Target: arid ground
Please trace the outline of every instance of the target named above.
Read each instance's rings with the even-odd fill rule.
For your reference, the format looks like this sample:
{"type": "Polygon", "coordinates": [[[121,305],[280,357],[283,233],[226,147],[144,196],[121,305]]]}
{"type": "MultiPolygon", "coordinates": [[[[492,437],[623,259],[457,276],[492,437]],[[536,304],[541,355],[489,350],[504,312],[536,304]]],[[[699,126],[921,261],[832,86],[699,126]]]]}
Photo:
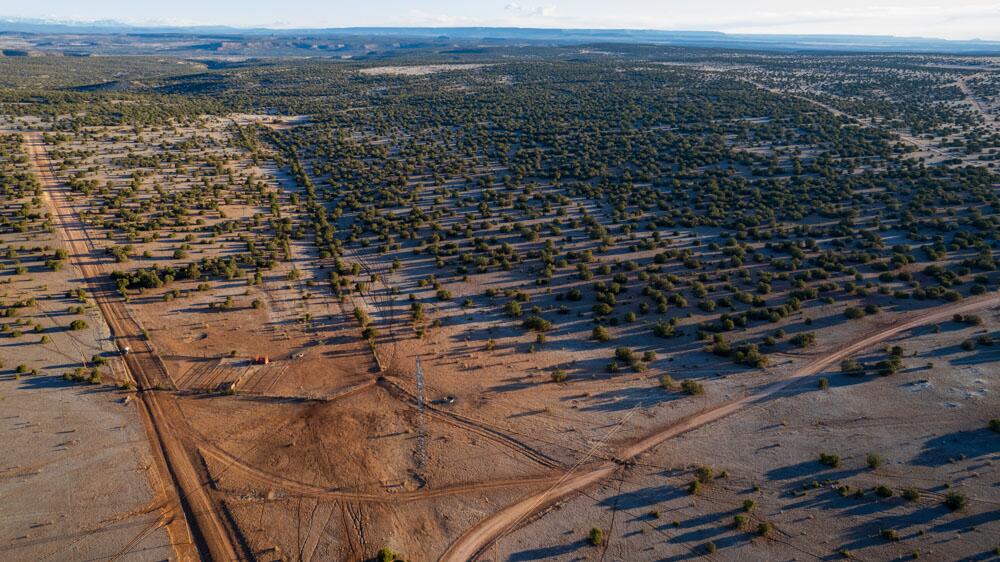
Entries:
{"type": "Polygon", "coordinates": [[[21,560],[612,560],[991,559],[1000,550],[1000,387],[1000,173],[1000,72],[993,58],[910,55],[791,56],[644,47],[611,51],[526,48],[370,63],[287,59],[164,64],[165,59],[128,58],[0,62],[28,87],[10,87],[0,102],[0,420],[6,446],[0,460],[0,558],[21,560]]]}

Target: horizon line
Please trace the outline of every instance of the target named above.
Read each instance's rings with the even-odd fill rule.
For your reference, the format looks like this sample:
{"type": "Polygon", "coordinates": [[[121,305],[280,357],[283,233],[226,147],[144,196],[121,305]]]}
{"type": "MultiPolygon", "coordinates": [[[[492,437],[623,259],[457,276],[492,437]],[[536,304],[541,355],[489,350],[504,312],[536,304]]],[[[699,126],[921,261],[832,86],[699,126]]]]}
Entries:
{"type": "Polygon", "coordinates": [[[117,28],[179,30],[218,29],[239,31],[308,32],[368,30],[398,31],[413,30],[494,30],[592,32],[624,32],[690,34],[713,34],[732,37],[804,37],[827,38],[877,38],[949,42],[1000,43],[1000,39],[985,39],[978,37],[963,39],[950,39],[936,36],[851,33],[780,33],[730,32],[711,29],[658,28],[650,27],[534,26],[498,25],[432,25],[428,24],[323,26],[314,27],[304,26],[281,26],[274,24],[239,25],[219,23],[195,23],[187,24],[149,21],[141,23],[107,19],[85,20],[34,18],[0,15],[0,23],[105,29],[117,28]]]}

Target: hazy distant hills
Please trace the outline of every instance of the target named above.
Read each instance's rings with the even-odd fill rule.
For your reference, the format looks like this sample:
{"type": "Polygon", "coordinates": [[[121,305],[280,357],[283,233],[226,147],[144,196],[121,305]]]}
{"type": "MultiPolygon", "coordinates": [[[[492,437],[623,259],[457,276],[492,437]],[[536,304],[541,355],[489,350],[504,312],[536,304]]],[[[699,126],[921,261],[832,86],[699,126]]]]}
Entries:
{"type": "Polygon", "coordinates": [[[344,58],[387,56],[417,49],[446,52],[450,49],[471,49],[509,45],[556,46],[595,44],[649,44],[712,48],[799,52],[880,52],[935,53],[958,55],[1000,55],[1000,41],[958,41],[912,37],[839,35],[765,35],[731,34],[708,31],[676,31],[601,29],[552,29],[475,27],[445,28],[368,27],[319,29],[243,29],[220,26],[186,27],[156,26],[133,26],[112,21],[82,23],[0,18],[0,48],[6,57],[43,54],[88,55],[131,54],[197,56],[322,56],[344,58]]]}

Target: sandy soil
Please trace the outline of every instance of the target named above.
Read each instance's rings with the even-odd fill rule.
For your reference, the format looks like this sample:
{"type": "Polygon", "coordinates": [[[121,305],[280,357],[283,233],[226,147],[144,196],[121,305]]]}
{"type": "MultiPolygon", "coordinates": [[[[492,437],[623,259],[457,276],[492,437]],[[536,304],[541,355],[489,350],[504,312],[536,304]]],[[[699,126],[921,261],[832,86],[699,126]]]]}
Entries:
{"type": "MultiPolygon", "coordinates": [[[[995,375],[1000,358],[990,348],[967,352],[957,345],[965,339],[1000,329],[1000,314],[993,310],[986,325],[978,329],[944,321],[940,334],[926,327],[887,341],[905,348],[904,371],[889,377],[850,377],[831,368],[821,373],[831,381],[829,390],[817,389],[814,378],[787,388],[778,397],[681,436],[641,456],[629,468],[620,468],[598,487],[557,507],[557,512],[498,541],[483,553],[481,560],[570,560],[589,558],[680,560],[705,556],[717,560],[761,560],[842,557],[841,551],[863,560],[892,560],[918,553],[931,559],[975,559],[992,556],[1000,526],[997,515],[1000,450],[996,435],[986,428],[987,420],[996,414],[998,385],[995,375]],[[698,494],[690,495],[686,490],[699,466],[710,466],[718,476],[698,494]],[[953,513],[940,502],[952,490],[967,494],[969,506],[953,513]],[[743,501],[754,500],[748,530],[733,529],[733,517],[744,512],[743,501]],[[592,527],[602,528],[609,538],[606,550],[591,546],[586,537],[592,527]],[[839,454],[843,466],[831,469],[816,461],[821,453],[839,454]],[[769,539],[754,535],[758,523],[772,522],[776,530],[769,539]],[[878,498],[872,489],[883,484],[895,492],[892,498],[878,498]],[[865,466],[871,453],[881,456],[883,464],[874,470],[865,466]],[[919,499],[911,502],[899,496],[908,487],[919,491],[919,499]],[[900,540],[885,540],[882,530],[894,530],[900,540]],[[837,491],[845,484],[853,490],[847,498],[837,491]],[[856,489],[866,490],[863,499],[852,496],[856,489]],[[708,554],[709,541],[718,551],[708,554]]],[[[869,350],[860,357],[877,355],[877,350],[869,350]]]]}
{"type": "MultiPolygon", "coordinates": [[[[7,303],[35,297],[36,305],[21,309],[17,321],[40,326],[41,332],[28,331],[17,338],[6,333],[0,341],[0,431],[5,448],[0,461],[0,494],[4,499],[4,517],[0,518],[0,557],[10,560],[110,559],[119,556],[132,560],[163,560],[175,556],[172,541],[166,530],[166,520],[172,516],[163,512],[163,493],[152,470],[151,452],[130,392],[115,389],[112,383],[130,381],[119,359],[108,328],[91,297],[84,304],[66,294],[82,287],[80,270],[68,261],[58,272],[45,267],[35,258],[20,258],[29,271],[22,275],[5,275],[1,298],[7,303]],[[108,363],[100,368],[105,384],[64,381],[63,374],[93,363],[94,356],[102,356],[108,363]],[[66,326],[74,319],[85,320],[87,328],[69,331],[66,326]],[[39,374],[17,374],[16,367],[22,364],[39,374]],[[73,314],[67,309],[81,304],[86,308],[82,314],[73,314]]],[[[17,248],[66,247],[55,234],[42,231],[0,234],[0,244],[17,248]]]]}
{"type": "Polygon", "coordinates": [[[0,476],[0,494],[4,499],[4,517],[0,519],[0,557],[9,560],[50,560],[89,559],[166,560],[174,557],[174,550],[165,528],[160,495],[150,485],[151,458],[148,444],[133,403],[122,403],[127,394],[102,387],[65,382],[51,374],[16,380],[6,374],[0,377],[0,431],[3,435],[4,452],[0,476]]]}
{"type": "MultiPolygon", "coordinates": [[[[666,342],[653,336],[648,316],[614,326],[612,342],[593,342],[591,302],[556,302],[552,291],[532,285],[533,273],[516,268],[467,280],[449,279],[441,286],[452,294],[443,299],[426,280],[438,269],[427,255],[413,256],[399,272],[389,266],[393,255],[349,246],[346,260],[359,262],[370,288],[336,300],[328,289],[329,267],[308,241],[293,239],[285,256],[256,283],[248,277],[172,284],[131,294],[127,304],[108,294],[121,314],[136,319],[128,337],[146,342],[141,355],[161,362],[168,391],[151,393],[149,411],[160,439],[170,439],[168,462],[180,459],[187,488],[198,491],[198,517],[209,515],[218,537],[240,558],[361,559],[388,545],[412,558],[466,560],[477,555],[518,560],[580,556],[584,536],[606,510],[639,512],[607,524],[615,559],[687,556],[715,536],[698,530],[719,517],[707,512],[678,521],[681,527],[650,528],[641,515],[644,501],[620,497],[636,481],[672,503],[664,511],[717,495],[739,508],[732,482],[780,490],[784,466],[815,463],[814,434],[787,437],[795,454],[760,462],[719,453],[752,441],[733,429],[734,419],[764,429],[775,423],[770,412],[786,411],[792,428],[809,425],[795,417],[828,410],[831,417],[868,408],[803,402],[805,385],[850,353],[879,354],[870,348],[925,324],[946,322],[955,312],[988,308],[996,295],[949,305],[879,299],[883,312],[847,324],[842,301],[830,306],[815,300],[780,322],[747,329],[747,338],[782,328],[791,333],[816,330],[819,346],[801,351],[783,342],[770,351],[771,365],[763,369],[742,368],[708,354],[694,337],[697,324],[711,316],[697,312],[676,318],[683,337],[666,342]],[[502,300],[484,296],[485,288],[529,290],[532,304],[551,315],[563,304],[567,317],[540,342],[500,311],[502,300]],[[683,494],[693,466],[709,462],[730,471],[695,499],[683,494]],[[605,369],[617,346],[658,353],[642,371],[605,369]],[[699,381],[707,391],[700,397],[658,387],[661,373],[699,381]],[[374,359],[351,312],[357,307],[367,311],[380,331],[374,359]],[[706,432],[716,441],[679,459],[660,456],[706,432]],[[409,297],[426,305],[427,319],[419,326],[409,319],[409,297]],[[632,535],[674,536],[688,524],[693,531],[663,546],[632,535]],[[428,405],[419,407],[416,360],[425,374],[428,405]],[[566,517],[545,517],[507,536],[546,512],[555,503],[566,517]],[[556,368],[569,374],[562,384],[550,380],[556,368]]],[[[127,184],[135,171],[119,162],[127,153],[146,154],[187,141],[200,143],[189,163],[148,172],[136,199],[153,200],[157,182],[179,193],[232,174],[238,180],[204,198],[190,217],[199,226],[168,224],[149,234],[123,233],[94,225],[85,254],[102,265],[86,274],[98,280],[116,269],[182,264],[187,259],[237,255],[249,239],[265,240],[269,231],[253,222],[272,208],[234,187],[259,180],[293,226],[298,222],[297,190],[287,176],[266,162],[253,165],[228,143],[227,121],[219,119],[193,127],[163,127],[134,138],[125,131],[97,131],[97,140],[71,141],[73,149],[98,150],[92,160],[109,169],[98,180],[127,184]],[[136,257],[114,265],[102,248],[127,242],[135,245],[136,257]],[[186,258],[174,253],[189,239],[186,258]]],[[[758,541],[762,560],[816,550],[792,541],[798,520],[781,516],[780,493],[759,509],[778,527],[772,538],[758,541]]],[[[692,228],[669,236],[675,249],[718,240],[719,232],[692,228]]],[[[825,537],[832,545],[855,550],[872,548],[843,529],[825,537]]],[[[563,232],[578,241],[563,248],[588,249],[596,245],[578,226],[563,232]]],[[[844,433],[836,451],[855,465],[861,456],[844,433]]],[[[560,291],[590,284],[561,272],[551,283],[560,291]]],[[[59,206],[100,219],[86,201],[66,199],[59,206]]],[[[654,252],[620,249],[614,259],[649,259],[654,252]]],[[[836,383],[823,397],[870,386],[836,383]]],[[[639,291],[624,292],[619,305],[635,307],[639,291]]],[[[565,203],[572,219],[586,208],[578,201],[565,203]]],[[[423,189],[420,205],[432,205],[432,189],[423,189]]],[[[715,544],[723,552],[747,537],[715,544]]],[[[925,497],[938,499],[942,491],[927,489],[925,497]]],[[[341,217],[337,228],[347,228],[352,217],[341,217]]],[[[969,422],[965,412],[950,423],[969,422]]]]}

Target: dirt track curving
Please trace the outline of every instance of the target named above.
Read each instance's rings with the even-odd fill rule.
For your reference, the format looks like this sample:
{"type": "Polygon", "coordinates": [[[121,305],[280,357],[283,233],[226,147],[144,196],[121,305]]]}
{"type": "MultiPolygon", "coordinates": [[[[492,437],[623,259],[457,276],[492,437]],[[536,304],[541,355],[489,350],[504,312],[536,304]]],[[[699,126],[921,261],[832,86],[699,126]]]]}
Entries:
{"type": "Polygon", "coordinates": [[[54,221],[73,261],[81,271],[100,310],[120,347],[129,345],[131,352],[125,356],[125,366],[139,389],[139,409],[156,461],[159,477],[167,499],[166,510],[184,514],[184,518],[175,518],[171,534],[175,549],[181,559],[241,560],[230,537],[189,456],[178,438],[171,430],[167,414],[178,415],[178,410],[162,403],[158,390],[173,388],[173,384],[161,361],[144,336],[141,326],[132,318],[101,265],[87,234],[86,227],[74,213],[68,199],[68,188],[55,178],[41,133],[33,132],[24,135],[34,171],[44,189],[44,199],[52,212],[54,221]]]}
{"type": "MultiPolygon", "coordinates": [[[[424,411],[430,416],[469,432],[474,433],[512,450],[543,466],[550,468],[565,468],[562,463],[505,432],[452,412],[447,411],[425,404],[424,411]]],[[[412,407],[417,408],[417,399],[401,386],[384,378],[379,381],[381,386],[402,401],[412,407]]]]}
{"type": "MultiPolygon", "coordinates": [[[[847,118],[858,126],[865,128],[873,128],[872,123],[849,114],[833,106],[806,95],[768,86],[756,81],[743,77],[735,77],[739,80],[771,93],[800,100],[825,110],[836,116],[847,118]]],[[[893,132],[904,142],[919,150],[931,152],[943,157],[950,156],[947,152],[911,135],[898,131],[893,132]]]]}
{"type": "Polygon", "coordinates": [[[980,100],[968,85],[967,81],[967,77],[961,77],[956,83],[966,98],[970,101],[972,105],[983,117],[988,123],[996,124],[997,118],[991,114],[985,105],[982,100],[980,100]]]}
{"type": "Polygon", "coordinates": [[[336,488],[326,488],[273,474],[259,469],[216,447],[204,444],[200,451],[206,459],[213,459],[223,464],[227,473],[239,474],[271,489],[281,491],[291,496],[315,498],[326,501],[346,501],[356,503],[371,503],[400,504],[504,488],[555,483],[560,477],[559,473],[475,482],[461,483],[438,488],[378,494],[374,493],[355,492],[336,488]]]}
{"type": "Polygon", "coordinates": [[[613,475],[620,463],[624,463],[672,438],[728,416],[762,400],[774,397],[791,385],[806,377],[812,376],[843,359],[894,336],[920,326],[948,319],[953,315],[981,309],[1000,304],[1000,295],[991,294],[961,302],[944,305],[898,321],[892,325],[860,338],[847,345],[816,358],[779,381],[771,384],[755,393],[720,404],[712,408],[673,423],[639,439],[621,450],[615,462],[605,462],[577,474],[571,469],[555,485],[544,491],[528,497],[497,512],[481,521],[452,543],[441,557],[440,561],[461,562],[473,559],[499,537],[515,528],[524,521],[548,507],[613,475]]]}

